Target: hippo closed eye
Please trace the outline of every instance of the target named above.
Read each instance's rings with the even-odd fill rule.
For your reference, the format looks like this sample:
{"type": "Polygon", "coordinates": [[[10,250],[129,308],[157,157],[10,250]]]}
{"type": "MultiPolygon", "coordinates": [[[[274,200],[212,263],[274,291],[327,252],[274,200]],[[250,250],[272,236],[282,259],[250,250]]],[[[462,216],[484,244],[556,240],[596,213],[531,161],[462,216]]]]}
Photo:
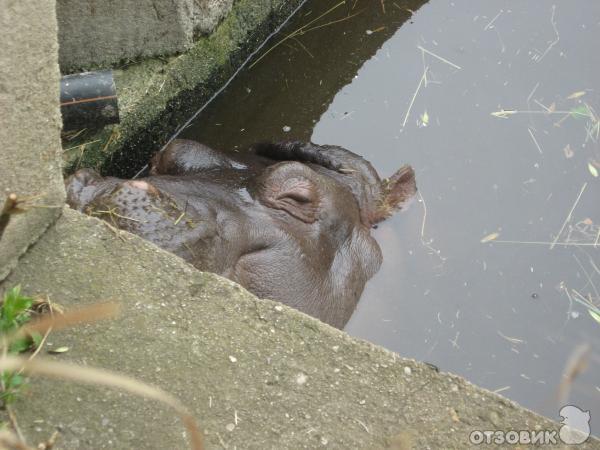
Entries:
{"type": "Polygon", "coordinates": [[[199,269],[216,273],[238,282],[259,297],[277,300],[341,329],[349,319],[367,282],[377,271],[381,263],[381,250],[369,233],[372,226],[388,217],[416,193],[413,169],[405,165],[388,179],[382,181],[370,163],[354,153],[337,146],[321,146],[310,143],[294,142],[257,144],[245,155],[227,155],[190,140],[175,140],[162,152],[152,157],[151,176],[138,180],[126,180],[100,176],[92,170],[82,169],[67,180],[67,202],[75,209],[100,217],[117,227],[132,232],[185,259],[199,269]]]}

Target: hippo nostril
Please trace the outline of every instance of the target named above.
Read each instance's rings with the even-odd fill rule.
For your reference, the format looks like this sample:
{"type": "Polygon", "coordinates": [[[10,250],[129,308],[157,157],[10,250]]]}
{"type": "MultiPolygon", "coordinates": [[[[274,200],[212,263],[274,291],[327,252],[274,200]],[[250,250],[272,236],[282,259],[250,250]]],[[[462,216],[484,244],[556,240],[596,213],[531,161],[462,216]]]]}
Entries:
{"type": "Polygon", "coordinates": [[[149,182],[141,180],[130,180],[122,183],[122,186],[124,186],[144,191],[152,195],[156,195],[160,193],[157,188],[149,182]]]}
{"type": "Polygon", "coordinates": [[[101,178],[99,174],[95,170],[91,169],[81,169],[74,173],[72,178],[82,185],[85,186],[101,178]]]}
{"type": "Polygon", "coordinates": [[[91,169],[81,169],[65,180],[65,185],[67,196],[66,202],[73,208],[79,210],[88,202],[90,201],[92,193],[90,192],[95,190],[94,187],[87,188],[101,179],[100,175],[95,171],[91,169]]]}
{"type": "Polygon", "coordinates": [[[144,181],[135,180],[131,180],[131,181],[126,182],[126,184],[130,185],[130,186],[144,190],[148,190],[150,185],[149,184],[148,182],[144,181]]]}

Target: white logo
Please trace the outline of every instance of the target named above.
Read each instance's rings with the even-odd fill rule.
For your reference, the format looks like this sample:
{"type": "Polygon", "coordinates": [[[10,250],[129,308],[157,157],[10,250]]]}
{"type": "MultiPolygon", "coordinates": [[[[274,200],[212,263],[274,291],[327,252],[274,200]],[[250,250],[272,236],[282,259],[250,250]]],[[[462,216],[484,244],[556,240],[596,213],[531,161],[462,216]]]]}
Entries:
{"type": "Polygon", "coordinates": [[[591,432],[589,423],[590,419],[590,411],[584,411],[577,407],[572,405],[567,405],[560,409],[559,414],[563,420],[561,422],[562,425],[559,432],[560,439],[566,444],[580,444],[586,441],[591,432]]]}
{"type": "Polygon", "coordinates": [[[589,422],[590,420],[590,411],[584,411],[577,407],[572,405],[568,405],[561,408],[559,414],[562,420],[560,430],[516,430],[475,430],[470,433],[469,437],[470,443],[475,445],[486,444],[496,444],[501,445],[505,444],[514,445],[518,444],[535,445],[555,445],[559,444],[559,438],[563,443],[571,445],[582,444],[587,440],[591,433],[589,422]]]}

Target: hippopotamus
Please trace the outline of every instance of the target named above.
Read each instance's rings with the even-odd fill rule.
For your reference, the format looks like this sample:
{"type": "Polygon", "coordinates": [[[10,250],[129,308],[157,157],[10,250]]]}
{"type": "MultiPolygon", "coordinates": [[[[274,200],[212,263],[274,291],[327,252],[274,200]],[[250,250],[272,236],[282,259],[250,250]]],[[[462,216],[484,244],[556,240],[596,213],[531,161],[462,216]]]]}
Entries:
{"type": "Polygon", "coordinates": [[[227,153],[214,150],[198,142],[178,139],[151,158],[149,177],[129,180],[101,176],[92,169],[81,169],[66,180],[67,202],[72,208],[102,218],[114,227],[136,234],[181,257],[200,270],[216,273],[240,284],[259,297],[279,301],[338,328],[343,328],[354,310],[366,283],[378,270],[382,261],[381,250],[369,230],[405,205],[416,192],[414,170],[406,164],[388,178],[382,180],[370,163],[357,154],[338,146],[298,142],[259,143],[242,153],[227,153]]]}

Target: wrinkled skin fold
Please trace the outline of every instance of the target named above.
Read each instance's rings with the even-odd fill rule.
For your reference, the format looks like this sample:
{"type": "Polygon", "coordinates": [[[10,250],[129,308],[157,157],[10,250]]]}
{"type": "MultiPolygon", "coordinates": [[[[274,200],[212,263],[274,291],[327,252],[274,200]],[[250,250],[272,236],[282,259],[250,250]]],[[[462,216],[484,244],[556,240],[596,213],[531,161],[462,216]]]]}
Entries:
{"type": "Polygon", "coordinates": [[[183,258],[201,270],[217,273],[239,283],[259,297],[277,300],[339,328],[343,328],[353,312],[366,283],[379,269],[382,258],[379,246],[370,234],[370,228],[402,207],[416,192],[413,169],[405,165],[387,179],[381,180],[371,164],[359,156],[341,147],[299,142],[267,143],[257,144],[244,154],[225,154],[190,140],[174,140],[164,151],[152,157],[150,176],[135,181],[101,176],[93,170],[81,169],[66,181],[67,201],[72,208],[103,219],[113,226],[134,233],[183,258]]]}

